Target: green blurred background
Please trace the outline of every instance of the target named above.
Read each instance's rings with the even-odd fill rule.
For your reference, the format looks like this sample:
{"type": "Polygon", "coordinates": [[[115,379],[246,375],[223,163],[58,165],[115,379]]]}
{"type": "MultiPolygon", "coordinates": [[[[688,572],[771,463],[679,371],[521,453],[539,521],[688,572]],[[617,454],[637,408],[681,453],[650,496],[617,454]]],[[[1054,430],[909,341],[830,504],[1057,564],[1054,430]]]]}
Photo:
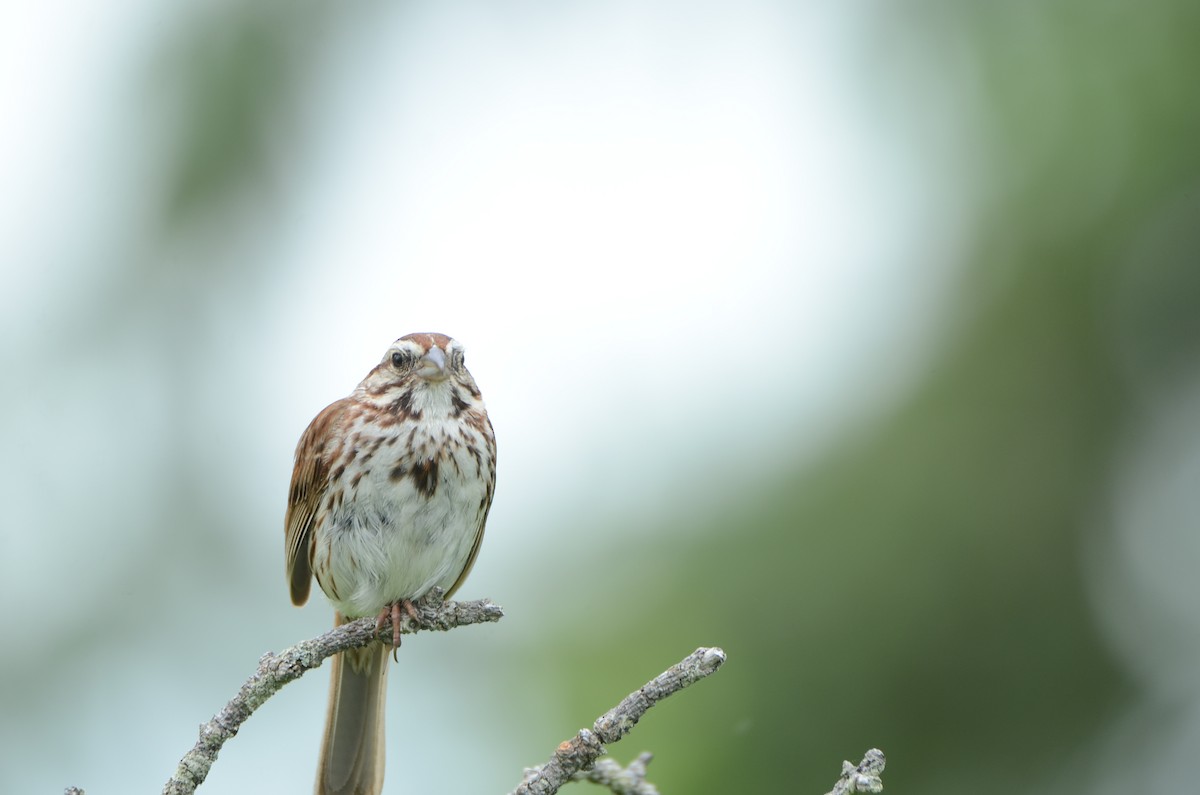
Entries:
{"type": "MultiPolygon", "coordinates": [[[[153,792],[262,654],[316,634],[330,621],[325,603],[291,608],[282,573],[282,515],[294,441],[316,410],[348,391],[397,335],[440,329],[464,341],[498,430],[499,488],[481,558],[461,597],[491,596],[508,610],[501,624],[406,642],[391,683],[387,791],[500,792],[621,697],[701,644],[727,649],[722,673],[656,708],[612,753],[622,763],[649,749],[661,792],[828,791],[843,759],[884,748],[887,792],[952,793],[1190,791],[1200,734],[1200,367],[1200,6],[1193,2],[627,3],[194,3],[7,5],[0,14],[0,229],[3,433],[0,692],[0,792],[153,792]]],[[[308,792],[324,709],[326,674],[320,671],[274,697],[224,750],[205,792],[308,792]]]]}

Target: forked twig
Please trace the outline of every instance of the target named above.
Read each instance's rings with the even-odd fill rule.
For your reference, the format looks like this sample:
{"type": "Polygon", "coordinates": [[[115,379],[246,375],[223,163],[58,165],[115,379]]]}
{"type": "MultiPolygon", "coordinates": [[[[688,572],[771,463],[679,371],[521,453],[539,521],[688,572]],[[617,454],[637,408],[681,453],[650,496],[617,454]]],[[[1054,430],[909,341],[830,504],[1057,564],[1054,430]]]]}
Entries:
{"type": "MultiPolygon", "coordinates": [[[[701,647],[625,698],[615,707],[596,720],[591,730],[583,729],[574,737],[560,744],[546,764],[526,770],[522,782],[511,795],[552,795],[578,772],[589,769],[606,750],[605,743],[615,743],[627,734],[646,712],[657,702],[718,670],[726,659],[725,651],[717,647],[707,648],[701,647]]],[[[654,791],[642,789],[643,794],[654,791]]]]}

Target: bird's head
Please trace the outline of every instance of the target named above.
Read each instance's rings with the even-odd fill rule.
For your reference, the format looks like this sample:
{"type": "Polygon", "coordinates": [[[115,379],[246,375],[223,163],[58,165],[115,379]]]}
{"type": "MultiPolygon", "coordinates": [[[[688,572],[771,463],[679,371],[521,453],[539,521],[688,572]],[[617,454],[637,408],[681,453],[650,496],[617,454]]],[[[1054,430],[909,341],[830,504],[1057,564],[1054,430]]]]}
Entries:
{"type": "Polygon", "coordinates": [[[479,390],[465,365],[465,350],[461,343],[444,334],[436,333],[412,333],[398,339],[388,348],[379,364],[360,383],[357,392],[378,405],[411,415],[417,415],[432,410],[456,415],[480,400],[479,390]]]}

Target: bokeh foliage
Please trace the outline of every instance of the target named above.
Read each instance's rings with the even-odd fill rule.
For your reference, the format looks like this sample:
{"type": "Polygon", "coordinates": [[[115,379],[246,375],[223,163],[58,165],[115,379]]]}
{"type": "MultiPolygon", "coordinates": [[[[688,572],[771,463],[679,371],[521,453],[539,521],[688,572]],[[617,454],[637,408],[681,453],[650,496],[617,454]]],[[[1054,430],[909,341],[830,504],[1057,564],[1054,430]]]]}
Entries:
{"type": "MultiPolygon", "coordinates": [[[[1082,548],[1099,532],[1121,433],[1136,407],[1136,394],[1196,361],[1200,339],[1200,108],[1189,76],[1200,64],[1194,42],[1200,15],[1194,3],[923,3],[880,9],[874,61],[880,91],[916,92],[920,70],[888,71],[889,59],[918,50],[931,71],[967,60],[978,92],[966,106],[978,131],[974,183],[962,185],[962,201],[976,208],[966,256],[970,258],[940,357],[908,399],[847,438],[819,462],[782,467],[776,480],[682,534],[656,550],[662,570],[644,572],[662,608],[625,626],[636,589],[622,591],[608,610],[609,630],[643,638],[658,659],[696,639],[725,645],[731,661],[716,680],[659,713],[633,742],[657,750],[661,785],[677,791],[825,791],[839,761],[877,744],[889,754],[888,790],[933,793],[1011,793],[1033,788],[1082,748],[1134,693],[1098,634],[1083,572],[1082,548]]],[[[602,644],[582,645],[580,662],[593,661],[596,677],[635,679],[633,662],[613,661],[602,644]]],[[[596,704],[590,691],[580,697],[580,711],[596,704]]]]}

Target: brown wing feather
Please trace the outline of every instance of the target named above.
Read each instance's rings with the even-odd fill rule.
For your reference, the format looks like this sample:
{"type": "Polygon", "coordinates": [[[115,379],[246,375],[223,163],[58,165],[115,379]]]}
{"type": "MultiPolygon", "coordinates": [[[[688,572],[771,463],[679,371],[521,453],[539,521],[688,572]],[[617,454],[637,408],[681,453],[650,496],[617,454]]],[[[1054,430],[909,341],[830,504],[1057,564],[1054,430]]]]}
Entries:
{"type": "Polygon", "coordinates": [[[493,498],[495,485],[495,475],[496,453],[493,428],[485,413],[484,418],[490,442],[488,451],[491,459],[491,474],[486,493],[485,503],[482,510],[480,521],[471,550],[463,570],[443,597],[448,600],[462,584],[470,573],[480,549],[487,518],[493,498]]]}
{"type": "Polygon", "coordinates": [[[484,533],[484,529],[486,522],[486,513],[485,511],[484,521],[480,525],[475,537],[473,545],[466,563],[462,571],[454,583],[444,595],[443,599],[449,599],[462,584],[465,580],[472,569],[479,550],[484,533]]]}
{"type": "Polygon", "coordinates": [[[350,400],[346,398],[330,404],[315,417],[302,435],[297,447],[285,521],[285,540],[286,574],[290,586],[291,598],[295,605],[302,605],[307,601],[311,589],[312,575],[309,549],[313,523],[318,508],[329,484],[329,462],[331,454],[330,441],[341,421],[350,400]]]}

